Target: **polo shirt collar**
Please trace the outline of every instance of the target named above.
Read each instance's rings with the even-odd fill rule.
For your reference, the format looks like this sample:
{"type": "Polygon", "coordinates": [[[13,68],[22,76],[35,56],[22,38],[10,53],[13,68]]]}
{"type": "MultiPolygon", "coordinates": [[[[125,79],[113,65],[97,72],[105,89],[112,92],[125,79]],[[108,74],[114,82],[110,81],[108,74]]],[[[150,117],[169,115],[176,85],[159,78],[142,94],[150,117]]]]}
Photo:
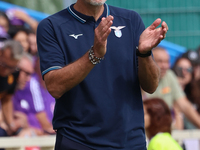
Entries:
{"type": "MultiPolygon", "coordinates": [[[[73,4],[67,8],[70,14],[76,19],[82,23],[85,23],[89,18],[90,20],[91,16],[88,16],[81,13],[75,10],[73,6],[75,5],[73,4]]],[[[104,11],[100,18],[104,17],[108,17],[110,15],[109,6],[106,4],[104,4],[104,11]]]]}

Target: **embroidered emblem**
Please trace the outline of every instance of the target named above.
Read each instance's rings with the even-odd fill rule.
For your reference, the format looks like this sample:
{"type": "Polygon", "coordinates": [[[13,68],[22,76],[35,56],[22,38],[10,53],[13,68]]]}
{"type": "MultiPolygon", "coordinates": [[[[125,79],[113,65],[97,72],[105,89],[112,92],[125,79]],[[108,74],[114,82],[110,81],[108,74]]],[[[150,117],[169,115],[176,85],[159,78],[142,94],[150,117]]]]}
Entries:
{"type": "Polygon", "coordinates": [[[74,39],[78,39],[79,36],[83,36],[83,34],[77,34],[79,35],[72,34],[68,36],[74,37],[74,39]]]}
{"type": "Polygon", "coordinates": [[[125,26],[120,26],[116,27],[114,26],[109,27],[114,30],[115,35],[119,38],[123,37],[122,36],[122,32],[121,29],[125,28],[125,26]]]}

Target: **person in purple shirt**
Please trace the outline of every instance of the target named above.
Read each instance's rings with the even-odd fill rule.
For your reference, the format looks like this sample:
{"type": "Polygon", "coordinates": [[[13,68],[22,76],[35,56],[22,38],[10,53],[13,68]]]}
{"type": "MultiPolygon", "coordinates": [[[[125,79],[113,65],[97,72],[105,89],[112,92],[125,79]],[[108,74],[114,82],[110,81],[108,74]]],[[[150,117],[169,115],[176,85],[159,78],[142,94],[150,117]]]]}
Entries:
{"type": "Polygon", "coordinates": [[[41,86],[39,81],[39,77],[36,73],[32,74],[33,72],[32,70],[32,72],[25,70],[28,68],[32,68],[33,71],[34,70],[33,65],[34,63],[32,57],[33,56],[27,55],[27,58],[30,60],[23,65],[29,65],[19,71],[25,74],[23,75],[25,76],[20,76],[23,78],[19,78],[17,85],[17,90],[14,95],[13,98],[14,107],[15,113],[17,112],[21,112],[21,113],[26,115],[27,117],[28,126],[26,126],[27,131],[22,132],[22,135],[20,131],[21,136],[25,136],[40,135],[46,133],[54,133],[52,126],[50,122],[50,119],[48,119],[45,109],[45,105],[44,102],[47,101],[43,99],[42,91],[41,86]],[[23,79],[29,76],[29,80],[25,80],[23,79]],[[34,134],[30,133],[30,130],[27,128],[32,129],[31,132],[34,132],[34,134]]]}
{"type": "Polygon", "coordinates": [[[35,75],[33,75],[30,80],[30,82],[28,82],[23,90],[17,90],[13,97],[14,108],[17,112],[18,111],[22,112],[26,114],[28,118],[27,118],[30,125],[31,126],[37,128],[41,128],[41,126],[38,120],[37,119],[36,114],[41,112],[44,111],[44,105],[42,97],[40,90],[40,87],[38,83],[36,77],[35,79],[35,75]]]}
{"type": "Polygon", "coordinates": [[[34,73],[31,78],[29,82],[27,82],[25,88],[21,90],[16,91],[16,92],[13,97],[13,99],[14,107],[15,111],[19,111],[22,112],[27,115],[28,122],[30,126],[36,129],[42,130],[45,133],[54,133],[51,123],[50,124],[52,117],[52,113],[48,113],[48,114],[46,113],[50,111],[46,111],[47,105],[45,108],[45,103],[49,98],[46,97],[50,97],[45,91],[40,84],[38,75],[35,73],[34,73]],[[47,117],[50,116],[51,116],[51,118],[47,117]]]}

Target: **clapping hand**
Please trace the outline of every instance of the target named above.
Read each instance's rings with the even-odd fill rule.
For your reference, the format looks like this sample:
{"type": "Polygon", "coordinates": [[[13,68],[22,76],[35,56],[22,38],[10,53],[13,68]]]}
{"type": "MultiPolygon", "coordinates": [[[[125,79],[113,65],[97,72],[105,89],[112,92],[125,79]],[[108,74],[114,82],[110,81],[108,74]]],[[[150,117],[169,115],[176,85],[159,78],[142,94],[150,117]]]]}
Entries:
{"type": "Polygon", "coordinates": [[[166,36],[167,30],[168,32],[168,27],[166,23],[166,22],[163,21],[161,25],[161,27],[157,28],[161,22],[161,19],[159,18],[157,19],[148,27],[144,30],[140,37],[138,49],[139,49],[140,53],[143,53],[144,54],[151,50],[153,48],[157,46],[166,36]]]}

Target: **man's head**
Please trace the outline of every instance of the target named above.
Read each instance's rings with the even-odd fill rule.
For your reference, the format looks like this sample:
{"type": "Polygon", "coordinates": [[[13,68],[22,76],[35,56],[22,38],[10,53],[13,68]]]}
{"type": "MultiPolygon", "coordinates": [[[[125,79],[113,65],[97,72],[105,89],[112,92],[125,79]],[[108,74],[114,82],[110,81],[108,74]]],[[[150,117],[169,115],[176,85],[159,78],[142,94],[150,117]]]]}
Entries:
{"type": "Polygon", "coordinates": [[[84,0],[85,2],[95,6],[99,6],[104,4],[106,1],[107,0],[84,0]]]}
{"type": "Polygon", "coordinates": [[[161,47],[158,47],[154,48],[152,52],[153,52],[154,58],[156,62],[159,67],[161,72],[161,76],[159,77],[163,78],[167,71],[170,67],[169,59],[170,59],[169,55],[165,49],[161,47]]]}
{"type": "Polygon", "coordinates": [[[23,54],[23,48],[19,42],[11,40],[7,40],[9,41],[5,41],[4,45],[0,50],[0,76],[5,77],[9,75],[15,71],[16,71],[17,66],[19,61],[21,58],[23,54]]]}
{"type": "Polygon", "coordinates": [[[17,84],[17,88],[21,90],[24,89],[24,88],[26,84],[30,79],[31,75],[34,71],[33,63],[33,59],[31,55],[27,53],[24,53],[19,63],[19,67],[20,71],[17,84]]]}

